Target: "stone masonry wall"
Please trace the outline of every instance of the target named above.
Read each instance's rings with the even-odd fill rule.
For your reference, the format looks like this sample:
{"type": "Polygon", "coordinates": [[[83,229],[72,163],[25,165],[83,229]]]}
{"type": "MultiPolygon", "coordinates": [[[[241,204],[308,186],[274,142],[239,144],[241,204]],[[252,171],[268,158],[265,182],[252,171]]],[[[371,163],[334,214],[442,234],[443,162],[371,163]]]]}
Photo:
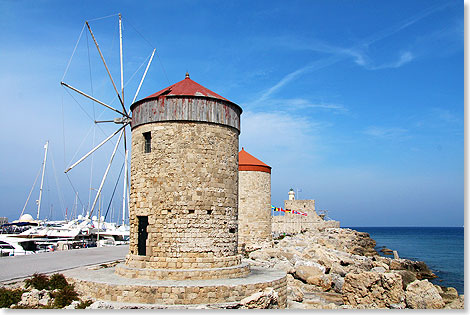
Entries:
{"type": "MultiPolygon", "coordinates": [[[[83,298],[91,298],[108,301],[124,303],[138,303],[172,305],[187,305],[217,303],[226,303],[239,301],[257,292],[269,287],[273,288],[279,295],[279,304],[280,308],[286,308],[287,304],[287,281],[285,273],[281,272],[282,275],[261,275],[257,281],[253,281],[248,277],[235,280],[228,280],[223,283],[218,282],[196,281],[191,282],[165,281],[165,283],[142,283],[142,280],[130,280],[127,282],[112,283],[104,281],[91,281],[74,277],[67,277],[67,280],[72,283],[83,298]]],[[[263,270],[257,270],[257,274],[261,274],[263,270]]]]}
{"type": "MultiPolygon", "coordinates": [[[[146,268],[163,268],[168,267],[169,258],[175,259],[172,268],[197,268],[201,262],[199,258],[225,258],[225,266],[236,265],[240,263],[237,253],[238,153],[238,131],[233,128],[216,124],[197,122],[160,122],[138,126],[132,129],[132,149],[130,211],[130,260],[137,254],[138,228],[137,216],[148,216],[147,255],[139,257],[148,262],[146,268]],[[151,132],[151,153],[144,153],[145,132],[151,132]]],[[[209,267],[213,259],[205,259],[205,268],[209,267]]]]}
{"type": "Polygon", "coordinates": [[[285,233],[294,234],[311,229],[323,229],[329,227],[339,227],[339,221],[325,221],[319,216],[317,214],[315,210],[315,200],[284,200],[284,208],[286,209],[300,211],[307,213],[307,216],[297,214],[287,213],[283,216],[272,216],[272,231],[276,233],[285,233]]]}
{"type": "Polygon", "coordinates": [[[239,171],[239,223],[238,240],[239,248],[243,244],[249,246],[272,240],[271,219],[271,174],[266,172],[254,171],[239,171]]]}

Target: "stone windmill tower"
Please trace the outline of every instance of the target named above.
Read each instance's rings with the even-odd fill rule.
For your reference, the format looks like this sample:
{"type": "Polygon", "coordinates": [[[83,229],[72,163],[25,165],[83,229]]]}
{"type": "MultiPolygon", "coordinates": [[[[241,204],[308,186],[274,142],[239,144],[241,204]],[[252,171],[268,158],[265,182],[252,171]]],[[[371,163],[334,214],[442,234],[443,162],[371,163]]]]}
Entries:
{"type": "Polygon", "coordinates": [[[238,142],[242,109],[237,105],[193,81],[187,73],[185,79],[131,105],[132,117],[132,140],[130,208],[130,247],[125,266],[118,270],[119,274],[135,277],[136,268],[142,269],[140,276],[155,279],[169,279],[234,277],[249,273],[248,266],[241,266],[241,256],[237,254],[238,152],[238,142]],[[161,270],[168,267],[172,272],[161,270]],[[204,269],[203,273],[196,271],[204,269]]]}
{"type": "Polygon", "coordinates": [[[239,248],[246,247],[247,249],[265,242],[269,242],[272,240],[271,215],[271,167],[253,156],[247,152],[243,148],[239,153],[239,248]]]}
{"type": "Polygon", "coordinates": [[[83,296],[126,303],[133,303],[186,305],[237,302],[261,290],[271,288],[278,293],[278,305],[283,309],[286,305],[287,279],[284,271],[252,267],[242,262],[238,250],[238,146],[241,108],[234,103],[207,89],[190,79],[187,73],[185,79],[131,105],[132,117],[132,148],[130,202],[130,246],[125,262],[111,268],[84,271],[79,269],[65,274],[83,296]]]}

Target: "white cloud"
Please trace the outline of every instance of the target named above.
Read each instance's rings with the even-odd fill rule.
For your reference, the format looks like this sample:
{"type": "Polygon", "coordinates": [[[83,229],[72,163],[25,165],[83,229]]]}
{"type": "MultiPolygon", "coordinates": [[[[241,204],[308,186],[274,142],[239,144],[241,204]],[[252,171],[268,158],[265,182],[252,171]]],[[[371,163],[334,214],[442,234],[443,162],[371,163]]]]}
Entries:
{"type": "Polygon", "coordinates": [[[272,106],[276,106],[279,108],[284,108],[290,110],[316,109],[327,110],[336,113],[343,113],[348,112],[348,109],[344,106],[340,104],[322,103],[316,103],[312,102],[307,99],[303,98],[292,98],[290,99],[272,99],[268,102],[272,106]]]}
{"type": "Polygon", "coordinates": [[[447,109],[439,108],[432,108],[431,111],[431,115],[438,119],[439,120],[445,122],[445,123],[454,124],[461,122],[461,118],[447,109]]]}
{"type": "Polygon", "coordinates": [[[414,55],[411,52],[407,51],[402,53],[401,53],[399,58],[397,61],[389,63],[385,63],[380,65],[369,65],[371,64],[364,65],[366,69],[371,70],[379,70],[389,68],[398,68],[408,63],[414,59],[414,55]]]}
{"type": "Polygon", "coordinates": [[[343,59],[344,58],[338,55],[333,55],[333,56],[323,59],[318,60],[309,64],[290,73],[285,76],[277,83],[265,91],[258,99],[253,102],[253,104],[257,104],[270,98],[273,94],[298,77],[306,72],[310,72],[318,70],[326,67],[330,65],[334,64],[343,59]]]}
{"type": "Polygon", "coordinates": [[[240,147],[244,147],[246,151],[255,156],[259,156],[261,160],[265,159],[268,163],[285,166],[292,161],[298,161],[304,159],[308,160],[315,157],[318,153],[313,149],[320,147],[319,134],[321,128],[326,127],[322,123],[311,121],[305,117],[293,115],[286,112],[256,112],[245,111],[242,115],[242,131],[240,135],[240,147]]]}
{"type": "Polygon", "coordinates": [[[286,75],[278,82],[264,92],[254,103],[258,103],[268,99],[275,93],[287,84],[296,79],[303,74],[321,69],[334,64],[349,57],[353,57],[355,63],[369,70],[375,70],[389,68],[397,68],[409,62],[414,58],[412,53],[407,51],[402,53],[399,59],[395,62],[378,65],[373,65],[364,50],[369,46],[376,42],[384,39],[395,34],[437,11],[441,10],[449,6],[451,3],[445,3],[432,6],[421,11],[415,15],[408,18],[397,24],[373,34],[358,42],[350,48],[337,47],[317,41],[312,44],[307,45],[303,43],[297,43],[293,45],[291,40],[279,41],[275,42],[286,42],[291,43],[291,48],[304,49],[332,54],[329,57],[312,62],[286,75]]]}
{"type": "Polygon", "coordinates": [[[369,126],[362,132],[365,134],[373,137],[382,138],[386,138],[391,139],[400,138],[406,135],[408,131],[407,129],[396,127],[392,127],[386,128],[388,127],[373,126],[369,126]]]}
{"type": "Polygon", "coordinates": [[[357,45],[351,48],[338,47],[332,46],[328,44],[316,41],[314,43],[308,46],[309,50],[352,58],[356,64],[363,67],[368,70],[377,70],[389,68],[398,68],[413,60],[414,56],[412,52],[406,51],[401,53],[397,61],[375,65],[373,60],[369,56],[366,51],[368,46],[374,42],[370,42],[362,45],[357,45]]]}

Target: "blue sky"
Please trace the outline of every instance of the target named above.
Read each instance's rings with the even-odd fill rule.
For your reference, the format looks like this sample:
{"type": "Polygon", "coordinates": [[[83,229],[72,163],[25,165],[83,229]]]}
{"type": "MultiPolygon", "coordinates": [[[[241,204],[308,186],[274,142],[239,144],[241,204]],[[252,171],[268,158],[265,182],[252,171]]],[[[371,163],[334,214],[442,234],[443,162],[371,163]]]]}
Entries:
{"type": "MultiPolygon", "coordinates": [[[[117,128],[112,124],[93,127],[92,118],[111,119],[116,115],[74,94],[75,100],[58,84],[62,80],[114,106],[119,106],[92,41],[85,29],[68,68],[68,64],[85,20],[89,20],[115,80],[119,84],[119,47],[116,16],[94,20],[121,12],[123,16],[124,44],[125,102],[129,107],[153,47],[158,50],[138,97],[144,97],[183,79],[187,70],[195,81],[240,105],[243,109],[240,146],[272,167],[272,203],[280,208],[290,188],[301,189],[300,199],[315,199],[318,208],[325,209],[344,226],[462,226],[464,218],[464,26],[463,3],[459,1],[155,1],[136,4],[130,1],[0,1],[0,69],[1,110],[7,114],[0,139],[3,148],[0,160],[0,212],[12,220],[19,216],[42,161],[44,141],[49,140],[51,154],[47,164],[46,189],[41,217],[63,218],[66,207],[69,214],[74,202],[74,191],[63,172],[65,168],[117,128]]],[[[114,145],[108,142],[96,155],[70,172],[69,177],[84,205],[93,199],[88,186],[97,188],[114,145]]],[[[115,159],[103,195],[103,207],[107,208],[123,159],[121,148],[115,159]]],[[[36,188],[26,209],[27,213],[36,213],[34,202],[38,193],[36,188]]],[[[117,200],[111,205],[116,219],[121,203],[117,200]]],[[[116,190],[117,197],[122,194],[121,183],[116,190]]]]}

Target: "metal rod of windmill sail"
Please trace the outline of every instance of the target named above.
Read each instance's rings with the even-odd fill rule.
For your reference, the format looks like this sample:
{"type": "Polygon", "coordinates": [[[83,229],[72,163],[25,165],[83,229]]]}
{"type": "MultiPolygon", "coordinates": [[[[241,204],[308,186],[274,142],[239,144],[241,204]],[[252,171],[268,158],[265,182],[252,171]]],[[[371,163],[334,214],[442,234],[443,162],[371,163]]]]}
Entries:
{"type": "Polygon", "coordinates": [[[149,61],[145,70],[142,78],[139,85],[132,102],[132,104],[134,103],[140,90],[140,89],[145,78],[150,65],[153,59],[156,49],[154,49],[151,56],[149,61]]]}
{"type": "Polygon", "coordinates": [[[127,175],[128,169],[127,171],[128,155],[127,142],[125,129],[123,131],[124,135],[124,139],[125,159],[125,170],[123,182],[123,190],[122,209],[122,225],[124,225],[125,221],[126,198],[127,192],[127,175]]]}
{"type": "Polygon", "coordinates": [[[123,46],[122,39],[123,41],[122,34],[122,17],[120,13],[119,14],[119,25],[120,45],[120,64],[121,84],[121,95],[123,103],[123,107],[125,111],[124,100],[124,86],[123,67],[123,46]]]}
{"type": "Polygon", "coordinates": [[[109,162],[105,172],[104,174],[100,185],[89,213],[88,219],[90,219],[93,213],[94,208],[99,197],[101,193],[104,183],[106,179],[113,160],[118,147],[122,137],[124,131],[121,131],[118,141],[117,141],[112,154],[109,162]]]}
{"type": "Polygon", "coordinates": [[[130,123],[127,123],[122,126],[119,129],[109,136],[90,151],[84,156],[68,168],[63,172],[66,173],[68,172],[84,160],[95,151],[119,132],[129,124],[130,123]]]}
{"type": "Polygon", "coordinates": [[[86,24],[89,31],[102,60],[107,72],[113,86],[120,102],[122,106],[125,116],[129,117],[129,116],[125,108],[124,103],[118,91],[110,72],[103,55],[96,40],[89,24],[87,20],[86,23],[86,24]]]}
{"type": "Polygon", "coordinates": [[[64,82],[60,82],[61,85],[66,87],[88,98],[99,104],[104,106],[120,114],[121,115],[126,116],[130,118],[128,115],[110,106],[85,93],[76,88],[71,86],[68,84],[64,82]]]}

